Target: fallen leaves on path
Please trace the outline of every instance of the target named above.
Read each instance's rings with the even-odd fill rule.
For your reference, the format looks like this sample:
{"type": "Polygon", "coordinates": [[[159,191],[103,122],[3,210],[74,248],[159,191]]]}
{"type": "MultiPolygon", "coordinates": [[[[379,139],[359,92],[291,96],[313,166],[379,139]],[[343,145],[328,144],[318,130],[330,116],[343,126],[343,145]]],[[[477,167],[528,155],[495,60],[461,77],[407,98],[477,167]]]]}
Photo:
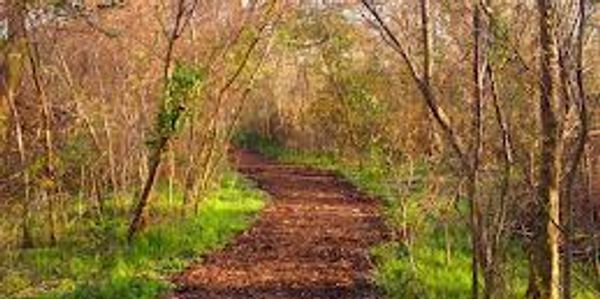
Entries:
{"type": "Polygon", "coordinates": [[[367,299],[381,298],[370,278],[372,265],[369,259],[369,248],[385,239],[385,227],[376,201],[362,194],[349,184],[331,172],[300,166],[280,164],[248,151],[238,151],[233,155],[239,171],[257,182],[259,186],[271,195],[273,201],[260,215],[254,226],[222,250],[209,255],[202,263],[193,265],[176,280],[179,286],[170,299],[191,299],[195,298],[226,299],[258,298],[271,299],[314,298],[362,298],[367,299]]]}

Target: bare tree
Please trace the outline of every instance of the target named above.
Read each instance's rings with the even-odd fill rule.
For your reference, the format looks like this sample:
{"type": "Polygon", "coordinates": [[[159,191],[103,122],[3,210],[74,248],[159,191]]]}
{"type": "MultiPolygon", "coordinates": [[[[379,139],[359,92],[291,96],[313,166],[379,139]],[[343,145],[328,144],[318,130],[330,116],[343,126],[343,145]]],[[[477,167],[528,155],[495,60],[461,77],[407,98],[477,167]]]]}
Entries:
{"type": "Polygon", "coordinates": [[[439,103],[431,81],[431,47],[429,23],[429,0],[420,0],[421,16],[421,36],[423,48],[423,73],[419,75],[414,64],[405,48],[400,41],[387,25],[373,4],[367,0],[361,1],[375,19],[386,40],[393,50],[397,52],[408,67],[411,75],[417,85],[426,104],[432,116],[441,129],[449,144],[459,158],[460,164],[457,168],[462,169],[462,174],[466,180],[466,192],[470,207],[470,221],[472,249],[472,291],[471,298],[479,298],[479,271],[481,252],[481,232],[479,231],[481,215],[477,199],[477,189],[479,162],[479,155],[481,148],[481,132],[482,128],[481,111],[484,72],[481,48],[481,18],[479,1],[473,1],[473,37],[474,41],[473,56],[473,79],[474,85],[472,102],[471,135],[472,141],[467,149],[439,103]]]}

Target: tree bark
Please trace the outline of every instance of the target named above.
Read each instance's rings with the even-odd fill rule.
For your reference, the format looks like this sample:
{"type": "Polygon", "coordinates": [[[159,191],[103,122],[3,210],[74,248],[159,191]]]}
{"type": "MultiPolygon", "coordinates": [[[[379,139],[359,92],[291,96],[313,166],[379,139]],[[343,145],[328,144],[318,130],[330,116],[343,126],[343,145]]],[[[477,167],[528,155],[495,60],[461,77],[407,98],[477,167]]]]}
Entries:
{"type": "Polygon", "coordinates": [[[46,159],[45,164],[45,174],[46,183],[42,188],[43,197],[47,201],[48,207],[47,212],[50,244],[53,246],[57,243],[57,228],[55,210],[55,197],[57,190],[58,180],[56,176],[56,159],[54,150],[53,131],[52,133],[53,114],[50,100],[46,94],[40,74],[40,56],[36,45],[26,28],[25,19],[25,7],[21,6],[19,13],[23,15],[20,17],[21,23],[15,24],[20,27],[19,31],[23,33],[23,41],[31,72],[31,76],[36,94],[40,102],[43,121],[44,142],[46,159]]]}
{"type": "Polygon", "coordinates": [[[585,146],[587,142],[589,129],[588,121],[587,96],[585,90],[583,76],[583,55],[586,13],[585,0],[579,0],[578,7],[578,23],[576,47],[575,77],[577,94],[577,104],[579,127],[575,148],[570,166],[565,177],[566,182],[565,189],[565,206],[563,218],[566,223],[564,237],[565,242],[563,289],[563,299],[572,299],[571,273],[572,261],[572,237],[574,232],[573,205],[573,190],[575,181],[582,158],[585,151],[585,146]]]}
{"type": "Polygon", "coordinates": [[[506,229],[507,201],[511,185],[510,180],[512,172],[513,162],[511,140],[509,127],[499,102],[499,96],[497,92],[496,82],[493,70],[489,62],[486,66],[487,76],[490,82],[490,87],[496,122],[501,132],[502,162],[502,176],[498,198],[498,205],[494,215],[487,218],[492,223],[486,223],[488,231],[488,246],[485,248],[486,252],[487,267],[485,275],[485,283],[484,298],[495,298],[504,291],[505,286],[501,276],[499,276],[501,264],[504,262],[502,251],[506,243],[505,236],[506,229]]]}
{"type": "Polygon", "coordinates": [[[7,19],[8,33],[8,37],[5,43],[0,46],[1,53],[0,58],[0,136],[6,136],[8,131],[8,120],[11,113],[8,101],[8,96],[13,93],[21,81],[21,73],[23,65],[23,56],[24,58],[23,43],[25,34],[24,29],[23,11],[23,4],[18,0],[5,0],[4,6],[5,18],[7,19]]]}
{"type": "MultiPolygon", "coordinates": [[[[479,298],[479,270],[480,264],[486,269],[483,254],[485,245],[483,239],[485,229],[481,224],[482,217],[478,200],[477,189],[479,178],[480,150],[481,152],[482,118],[483,83],[482,66],[484,63],[483,53],[482,32],[483,28],[479,1],[473,1],[472,5],[473,13],[472,17],[473,19],[472,29],[473,39],[473,60],[472,64],[473,84],[473,89],[471,109],[471,141],[469,151],[471,158],[467,184],[467,188],[470,207],[470,228],[472,247],[472,262],[471,267],[472,275],[471,298],[475,299],[479,298]]],[[[486,274],[484,278],[489,278],[486,274]]]]}
{"type": "Polygon", "coordinates": [[[7,102],[12,113],[12,117],[14,121],[15,131],[15,136],[19,154],[20,164],[19,166],[24,185],[24,196],[22,200],[21,227],[22,235],[21,244],[21,248],[25,249],[33,247],[33,242],[29,225],[30,211],[30,203],[31,199],[30,192],[30,179],[27,162],[27,154],[24,141],[23,130],[21,120],[21,116],[16,105],[12,91],[9,91],[7,95],[7,102]]]}
{"type": "Polygon", "coordinates": [[[539,154],[540,160],[536,204],[536,220],[534,224],[534,235],[530,250],[530,258],[531,268],[529,288],[527,293],[529,298],[544,299],[558,299],[560,295],[560,273],[559,238],[560,183],[561,157],[561,149],[559,139],[559,119],[560,99],[558,89],[560,80],[558,58],[558,49],[556,39],[556,20],[555,4],[553,0],[537,0],[537,7],[539,15],[540,52],[540,91],[539,108],[541,125],[539,154]]]}
{"type": "MultiPolygon", "coordinates": [[[[162,155],[171,138],[171,133],[166,135],[161,132],[161,127],[156,128],[158,136],[156,142],[152,148],[152,152],[149,158],[149,171],[135,207],[132,213],[132,217],[127,236],[128,241],[131,242],[136,234],[142,226],[143,215],[151,192],[157,177],[158,170],[162,161],[162,155]]],[[[166,52],[163,61],[163,84],[164,92],[166,92],[168,87],[171,69],[173,62],[173,54],[175,49],[175,45],[177,41],[181,36],[183,30],[187,24],[188,19],[193,11],[196,7],[198,0],[194,1],[191,8],[186,8],[185,0],[178,0],[177,5],[175,18],[173,27],[169,33],[166,52]]],[[[179,117],[171,121],[175,123],[179,120],[179,117]]]]}
{"type": "Polygon", "coordinates": [[[137,203],[132,213],[132,219],[128,231],[127,238],[130,243],[137,232],[141,229],[143,224],[144,210],[147,205],[151,192],[157,176],[161,161],[161,157],[168,142],[167,137],[161,137],[153,151],[149,159],[149,165],[148,174],[137,203]]]}
{"type": "Polygon", "coordinates": [[[15,100],[16,90],[21,83],[25,54],[25,41],[26,35],[24,23],[23,3],[15,0],[8,0],[5,4],[6,15],[8,22],[9,36],[5,46],[1,49],[2,53],[0,60],[0,136],[5,136],[6,132],[2,131],[8,128],[8,122],[6,121],[10,115],[15,123],[15,135],[19,156],[19,166],[24,185],[24,192],[22,200],[21,229],[22,236],[21,243],[21,248],[29,248],[33,246],[33,242],[29,225],[31,193],[29,173],[27,169],[27,156],[25,144],[23,128],[18,108],[15,100]]]}

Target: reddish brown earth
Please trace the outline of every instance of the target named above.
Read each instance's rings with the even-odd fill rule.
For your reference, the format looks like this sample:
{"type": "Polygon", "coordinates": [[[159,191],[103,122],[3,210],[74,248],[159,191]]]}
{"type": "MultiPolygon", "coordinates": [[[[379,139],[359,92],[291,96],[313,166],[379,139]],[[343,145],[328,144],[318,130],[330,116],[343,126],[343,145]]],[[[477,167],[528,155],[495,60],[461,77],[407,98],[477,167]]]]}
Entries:
{"type": "Polygon", "coordinates": [[[202,263],[194,265],[177,278],[178,288],[170,299],[213,298],[266,298],[281,299],[304,298],[381,298],[371,279],[372,264],[369,259],[369,248],[383,240],[386,234],[383,220],[380,216],[376,200],[363,195],[348,183],[331,172],[300,166],[280,164],[248,151],[238,151],[233,155],[239,171],[257,182],[259,186],[271,195],[271,203],[262,212],[252,228],[235,239],[229,246],[208,256],[202,263]]]}

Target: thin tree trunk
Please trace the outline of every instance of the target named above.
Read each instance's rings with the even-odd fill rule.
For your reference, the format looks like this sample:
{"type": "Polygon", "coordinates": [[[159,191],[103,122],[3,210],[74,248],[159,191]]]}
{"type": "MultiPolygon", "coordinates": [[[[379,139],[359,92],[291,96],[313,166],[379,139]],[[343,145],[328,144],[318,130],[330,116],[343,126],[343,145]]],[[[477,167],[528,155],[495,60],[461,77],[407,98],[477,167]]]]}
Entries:
{"type": "Polygon", "coordinates": [[[530,289],[528,293],[528,298],[545,299],[558,299],[560,295],[560,267],[559,244],[560,177],[561,161],[561,150],[559,142],[559,121],[558,114],[560,103],[558,88],[560,81],[558,62],[558,49],[556,39],[556,20],[555,3],[551,0],[538,0],[537,4],[539,15],[541,53],[540,60],[540,87],[541,91],[539,104],[540,108],[541,132],[539,179],[536,202],[536,220],[534,226],[534,237],[530,254],[531,258],[530,289]]]}
{"type": "Polygon", "coordinates": [[[498,201],[498,209],[491,218],[492,223],[489,223],[489,243],[486,249],[486,257],[488,261],[486,272],[486,289],[484,295],[485,298],[494,298],[503,292],[505,287],[504,283],[500,275],[500,267],[503,262],[503,252],[504,242],[507,211],[507,197],[509,196],[510,182],[513,160],[512,156],[510,131],[504,115],[501,108],[499,101],[494,73],[490,64],[486,66],[490,87],[496,122],[502,134],[502,165],[503,163],[502,177],[498,201]]]}
{"type": "Polygon", "coordinates": [[[450,235],[449,230],[449,225],[448,220],[444,220],[443,224],[444,232],[445,252],[446,262],[446,266],[449,267],[452,259],[452,248],[450,235]]]}
{"type": "Polygon", "coordinates": [[[14,96],[10,90],[9,90],[7,95],[8,105],[12,113],[15,124],[15,136],[19,153],[21,175],[23,179],[24,187],[24,197],[22,201],[21,228],[22,232],[21,247],[25,249],[33,247],[33,242],[29,225],[30,211],[30,203],[31,199],[30,192],[30,179],[26,155],[26,151],[24,143],[23,131],[21,121],[21,117],[14,101],[14,96]]]}
{"type": "MultiPolygon", "coordinates": [[[[452,126],[450,120],[442,107],[438,104],[438,99],[434,91],[430,81],[425,80],[424,77],[419,75],[416,67],[405,48],[398,38],[386,24],[382,17],[373,5],[369,0],[361,0],[363,5],[375,19],[381,30],[383,35],[387,37],[385,40],[394,51],[399,55],[408,68],[411,77],[417,86],[427,107],[435,121],[439,126],[452,149],[459,158],[461,166],[467,174],[470,167],[468,156],[465,154],[464,147],[461,139],[452,126]]],[[[428,38],[422,42],[429,44],[428,38]]],[[[430,69],[430,66],[424,66],[424,69],[430,69]]],[[[424,55],[429,55],[425,51],[424,55]]],[[[429,63],[431,63],[431,59],[428,59],[429,63]]],[[[430,46],[423,46],[427,48],[430,46]]]]}
{"type": "Polygon", "coordinates": [[[472,31],[473,37],[473,61],[472,66],[474,87],[471,112],[472,116],[472,121],[471,136],[473,140],[470,145],[471,163],[470,172],[468,176],[467,189],[470,206],[470,225],[472,248],[472,262],[471,266],[472,276],[471,298],[476,299],[479,297],[479,270],[480,264],[485,271],[486,267],[483,257],[484,248],[483,237],[485,233],[485,227],[483,227],[480,206],[478,201],[477,186],[479,178],[479,169],[481,145],[482,125],[483,78],[482,73],[483,58],[482,32],[483,28],[481,20],[481,14],[479,1],[473,1],[473,27],[472,31]]]}
{"type": "MultiPolygon", "coordinates": [[[[162,159],[162,155],[172,135],[163,135],[159,132],[156,132],[160,134],[149,158],[149,172],[135,207],[132,213],[132,219],[128,231],[127,239],[130,243],[137,232],[138,232],[142,225],[144,210],[147,205],[151,191],[156,180],[157,175],[162,159]]],[[[165,93],[168,87],[171,68],[173,61],[173,55],[175,48],[176,41],[181,37],[182,31],[187,23],[186,12],[192,13],[199,1],[194,1],[192,8],[186,8],[185,4],[185,0],[178,0],[176,14],[174,21],[174,25],[168,37],[166,53],[163,62],[163,86],[165,93]]],[[[175,123],[178,121],[178,117],[172,121],[175,123]]],[[[157,128],[158,131],[162,128],[157,128]]]]}
{"type": "Polygon", "coordinates": [[[429,14],[430,10],[430,4],[429,0],[421,0],[420,3],[421,25],[421,36],[423,43],[423,50],[424,54],[422,58],[423,60],[423,80],[427,85],[431,85],[432,61],[431,34],[430,31],[430,18],[429,14]]]}
{"type": "MultiPolygon", "coordinates": [[[[586,179],[585,183],[586,195],[586,202],[590,203],[589,214],[589,221],[590,225],[588,229],[593,232],[591,236],[592,240],[592,246],[593,252],[600,252],[600,242],[597,240],[600,236],[598,233],[598,227],[596,223],[597,219],[597,209],[594,205],[592,201],[594,182],[595,177],[594,174],[594,165],[595,165],[593,157],[591,157],[590,149],[591,148],[587,147],[584,153],[585,170],[584,174],[586,179]]],[[[597,254],[592,256],[592,262],[595,268],[596,279],[600,281],[600,258],[597,254]]]]}
{"type": "Polygon", "coordinates": [[[565,243],[564,278],[563,279],[563,299],[572,299],[571,269],[573,256],[572,251],[572,237],[574,232],[573,205],[573,188],[581,160],[585,151],[585,146],[587,142],[589,129],[588,120],[587,101],[583,78],[583,54],[586,13],[585,0],[580,0],[578,6],[578,17],[579,21],[577,33],[576,54],[576,69],[575,69],[577,93],[577,104],[579,123],[579,132],[577,138],[575,151],[573,155],[570,167],[567,172],[566,178],[565,195],[565,214],[563,218],[566,220],[564,239],[565,243]]]}
{"type": "MultiPolygon", "coordinates": [[[[429,1],[425,0],[420,0],[421,18],[421,27],[423,51],[423,74],[419,75],[415,66],[406,49],[384,20],[371,1],[361,0],[362,4],[372,15],[379,26],[385,41],[401,58],[408,68],[410,74],[419,89],[431,115],[441,129],[448,143],[459,159],[460,163],[459,167],[462,171],[462,175],[467,179],[467,194],[469,198],[471,207],[470,222],[472,233],[473,260],[472,265],[472,298],[479,298],[478,250],[477,215],[479,211],[474,203],[477,195],[477,170],[472,168],[478,165],[478,159],[471,160],[468,154],[479,154],[479,141],[475,141],[476,145],[468,148],[473,151],[467,153],[460,137],[456,132],[444,110],[439,104],[430,79],[431,65],[431,49],[429,35],[431,31],[428,27],[429,19],[429,1]]],[[[473,126],[480,130],[481,97],[477,96],[474,100],[473,107],[474,117],[473,126]]],[[[476,66],[479,70],[479,57],[476,66]]],[[[481,76],[477,73],[478,81],[481,76]]],[[[477,136],[472,136],[477,139],[477,136]]]]}
{"type": "Polygon", "coordinates": [[[81,165],[80,168],[80,175],[79,190],[77,206],[77,214],[79,219],[78,220],[83,216],[84,210],[84,201],[83,201],[88,195],[86,191],[86,172],[85,165],[81,165]]]}
{"type": "Polygon", "coordinates": [[[108,118],[108,114],[105,110],[102,115],[103,127],[107,142],[107,155],[109,167],[110,183],[111,183],[110,190],[114,192],[114,191],[118,190],[118,183],[116,175],[116,165],[115,160],[113,139],[112,132],[108,118]]]}
{"type": "Polygon", "coordinates": [[[156,180],[157,175],[161,160],[161,156],[168,142],[167,137],[161,137],[156,147],[149,158],[148,176],[147,177],[145,183],[139,196],[139,200],[136,205],[132,213],[132,217],[127,236],[128,241],[131,242],[136,233],[142,228],[143,224],[144,210],[147,204],[153,186],[156,180]]]}
{"type": "MultiPolygon", "coordinates": [[[[48,205],[48,222],[50,243],[53,247],[57,241],[57,229],[55,213],[55,197],[58,183],[56,175],[54,145],[53,146],[52,124],[53,120],[51,104],[42,84],[39,72],[40,60],[38,50],[31,38],[28,34],[24,23],[22,23],[27,53],[31,70],[31,76],[38,98],[41,101],[43,122],[44,142],[46,154],[46,172],[47,186],[43,186],[43,193],[48,205]]],[[[23,10],[21,13],[25,13],[23,10]]],[[[25,19],[23,16],[23,22],[25,19]]]]}
{"type": "Polygon", "coordinates": [[[197,177],[197,167],[198,153],[201,151],[194,149],[199,146],[196,143],[196,115],[193,115],[191,121],[189,131],[188,141],[187,145],[188,157],[188,164],[186,168],[184,178],[183,193],[182,212],[182,216],[185,216],[191,199],[191,195],[194,184],[197,177]]]}
{"type": "Polygon", "coordinates": [[[101,219],[104,213],[104,204],[102,192],[99,185],[98,180],[99,182],[99,177],[96,173],[96,175],[92,174],[93,194],[92,194],[95,201],[96,206],[95,209],[95,213],[98,218],[101,219]]]}
{"type": "Polygon", "coordinates": [[[175,162],[175,150],[172,145],[169,148],[169,170],[168,191],[168,199],[169,205],[172,205],[174,200],[174,184],[176,167],[175,162]]]}

